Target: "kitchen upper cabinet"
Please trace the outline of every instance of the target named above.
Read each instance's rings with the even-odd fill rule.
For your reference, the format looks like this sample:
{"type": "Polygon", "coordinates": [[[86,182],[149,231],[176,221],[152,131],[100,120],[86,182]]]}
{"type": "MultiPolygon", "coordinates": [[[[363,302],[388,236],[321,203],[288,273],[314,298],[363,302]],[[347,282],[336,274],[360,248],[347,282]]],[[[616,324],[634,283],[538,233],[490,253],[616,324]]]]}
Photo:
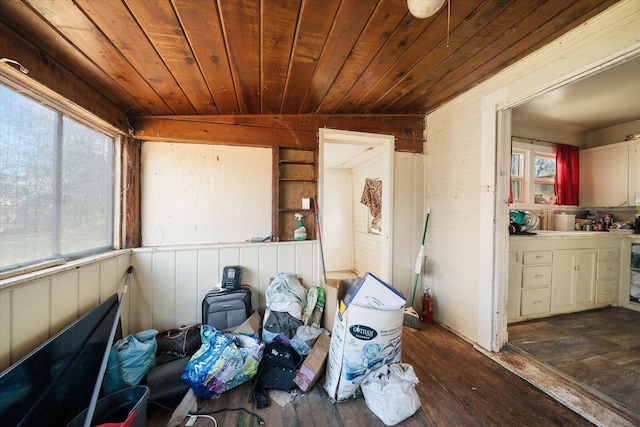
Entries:
{"type": "MultiPolygon", "coordinates": [[[[631,197],[630,188],[631,181],[629,171],[632,157],[633,163],[637,165],[635,160],[636,155],[630,156],[630,146],[628,142],[623,142],[584,150],[580,150],[580,183],[579,202],[582,207],[606,207],[629,206],[631,197]]],[[[635,169],[634,171],[633,191],[635,192],[635,169]]],[[[635,195],[630,203],[635,203],[635,195]]]]}

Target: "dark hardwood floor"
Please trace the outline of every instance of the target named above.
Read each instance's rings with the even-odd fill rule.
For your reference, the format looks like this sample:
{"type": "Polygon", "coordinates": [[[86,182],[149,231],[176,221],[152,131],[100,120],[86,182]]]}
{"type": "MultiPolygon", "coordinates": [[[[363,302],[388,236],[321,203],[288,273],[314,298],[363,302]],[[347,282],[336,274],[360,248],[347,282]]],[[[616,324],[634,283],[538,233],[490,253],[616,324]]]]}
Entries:
{"type": "MultiPolygon", "coordinates": [[[[582,417],[554,400],[546,394],[476,350],[469,344],[438,324],[425,325],[421,331],[405,327],[403,333],[402,362],[411,364],[420,380],[417,389],[423,407],[415,414],[398,425],[402,426],[587,426],[592,424],[582,417]]],[[[342,426],[369,427],[384,426],[383,422],[369,410],[363,398],[332,404],[321,385],[317,383],[309,393],[298,395],[292,402],[282,406],[271,399],[269,408],[256,410],[248,401],[249,389],[246,383],[223,394],[217,399],[198,401],[198,411],[214,411],[219,409],[243,407],[258,414],[264,421],[266,426],[323,426],[338,427],[342,426]]],[[[219,426],[258,426],[255,418],[243,412],[237,411],[214,414],[219,426]]],[[[147,425],[154,427],[165,426],[172,413],[150,404],[147,425]]],[[[195,425],[214,425],[201,420],[195,425]]]]}
{"type": "Polygon", "coordinates": [[[556,316],[510,325],[508,329],[510,343],[538,360],[546,364],[609,397],[640,416],[640,312],[621,308],[610,307],[602,309],[556,316]]]}

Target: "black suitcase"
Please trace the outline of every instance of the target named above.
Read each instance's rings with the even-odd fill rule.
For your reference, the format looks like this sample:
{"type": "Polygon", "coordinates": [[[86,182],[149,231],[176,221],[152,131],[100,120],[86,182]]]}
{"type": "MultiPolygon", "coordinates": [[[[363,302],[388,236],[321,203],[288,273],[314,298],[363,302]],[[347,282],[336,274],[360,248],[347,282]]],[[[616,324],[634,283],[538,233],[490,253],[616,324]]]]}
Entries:
{"type": "Polygon", "coordinates": [[[237,326],[243,323],[252,314],[251,290],[247,287],[241,287],[234,290],[213,290],[207,293],[202,302],[202,324],[206,324],[212,326],[218,330],[222,330],[237,326]]]}

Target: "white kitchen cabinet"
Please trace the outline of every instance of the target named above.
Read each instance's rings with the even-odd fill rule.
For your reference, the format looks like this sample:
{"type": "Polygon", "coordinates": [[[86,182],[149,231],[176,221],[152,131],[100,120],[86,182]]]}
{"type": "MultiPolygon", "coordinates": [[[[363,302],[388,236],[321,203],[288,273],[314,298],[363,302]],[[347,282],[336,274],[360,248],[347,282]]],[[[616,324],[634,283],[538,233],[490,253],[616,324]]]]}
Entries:
{"type": "Polygon", "coordinates": [[[509,274],[509,292],[507,304],[507,322],[527,318],[546,316],[550,313],[551,272],[552,252],[548,250],[538,251],[510,251],[509,274]]]}
{"type": "Polygon", "coordinates": [[[507,321],[509,322],[515,320],[519,317],[520,309],[521,286],[522,280],[522,251],[509,251],[508,288],[507,311],[507,321]]]}
{"type": "Polygon", "coordinates": [[[618,293],[621,277],[621,248],[623,237],[614,237],[605,232],[601,238],[576,238],[514,237],[510,238],[508,295],[507,304],[507,319],[508,323],[563,313],[592,309],[618,303],[618,293]]]}
{"type": "Polygon", "coordinates": [[[558,250],[553,252],[553,267],[552,280],[553,284],[552,307],[552,313],[556,314],[583,310],[594,306],[595,291],[596,249],[578,249],[576,250],[558,250]]]}
{"type": "Polygon", "coordinates": [[[629,205],[634,207],[636,197],[640,197],[640,140],[634,140],[629,143],[629,205]]]}
{"type": "Polygon", "coordinates": [[[599,248],[597,252],[596,275],[596,287],[595,306],[608,305],[616,303],[618,294],[618,286],[620,279],[620,271],[621,267],[620,258],[620,247],[599,248]]]}
{"type": "MultiPolygon", "coordinates": [[[[630,165],[630,160],[633,156],[635,162],[635,154],[630,156],[630,145],[627,141],[584,150],[580,150],[580,180],[579,205],[585,207],[613,207],[630,205],[630,177],[629,173],[630,165]]],[[[635,170],[633,187],[635,187],[635,170]]]]}

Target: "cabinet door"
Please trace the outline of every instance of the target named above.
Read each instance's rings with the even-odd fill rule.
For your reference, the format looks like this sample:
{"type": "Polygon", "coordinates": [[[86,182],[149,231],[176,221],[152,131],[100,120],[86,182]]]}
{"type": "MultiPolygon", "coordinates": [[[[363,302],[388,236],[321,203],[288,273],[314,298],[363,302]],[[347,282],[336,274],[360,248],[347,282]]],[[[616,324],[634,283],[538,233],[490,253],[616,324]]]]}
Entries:
{"type": "Polygon", "coordinates": [[[636,141],[631,143],[629,150],[629,204],[634,207],[636,197],[640,197],[640,141],[636,141]]]}
{"type": "Polygon", "coordinates": [[[514,252],[509,252],[509,266],[507,306],[507,322],[517,319],[519,316],[520,298],[522,278],[522,252],[512,251],[514,252]]]}
{"type": "Polygon", "coordinates": [[[572,311],[575,291],[575,281],[577,261],[577,252],[574,250],[560,250],[554,251],[552,269],[552,313],[560,313],[572,311]]]}
{"type": "Polygon", "coordinates": [[[607,146],[584,150],[580,151],[580,192],[579,196],[580,206],[593,206],[612,207],[629,205],[629,148],[627,144],[621,143],[607,146]]]}
{"type": "Polygon", "coordinates": [[[575,293],[574,309],[579,310],[591,308],[594,304],[595,292],[595,279],[596,257],[596,253],[595,249],[591,249],[587,250],[581,250],[577,251],[577,264],[575,280],[576,280],[575,285],[576,290],[575,293]]]}
{"type": "Polygon", "coordinates": [[[604,280],[596,282],[596,299],[595,303],[598,305],[607,304],[612,304],[616,303],[617,299],[618,279],[612,279],[610,280],[604,280]]]}
{"type": "Polygon", "coordinates": [[[549,298],[550,292],[549,288],[540,288],[536,289],[526,289],[522,291],[521,315],[524,317],[529,316],[537,316],[545,314],[549,314],[550,308],[550,303],[549,298]]]}

